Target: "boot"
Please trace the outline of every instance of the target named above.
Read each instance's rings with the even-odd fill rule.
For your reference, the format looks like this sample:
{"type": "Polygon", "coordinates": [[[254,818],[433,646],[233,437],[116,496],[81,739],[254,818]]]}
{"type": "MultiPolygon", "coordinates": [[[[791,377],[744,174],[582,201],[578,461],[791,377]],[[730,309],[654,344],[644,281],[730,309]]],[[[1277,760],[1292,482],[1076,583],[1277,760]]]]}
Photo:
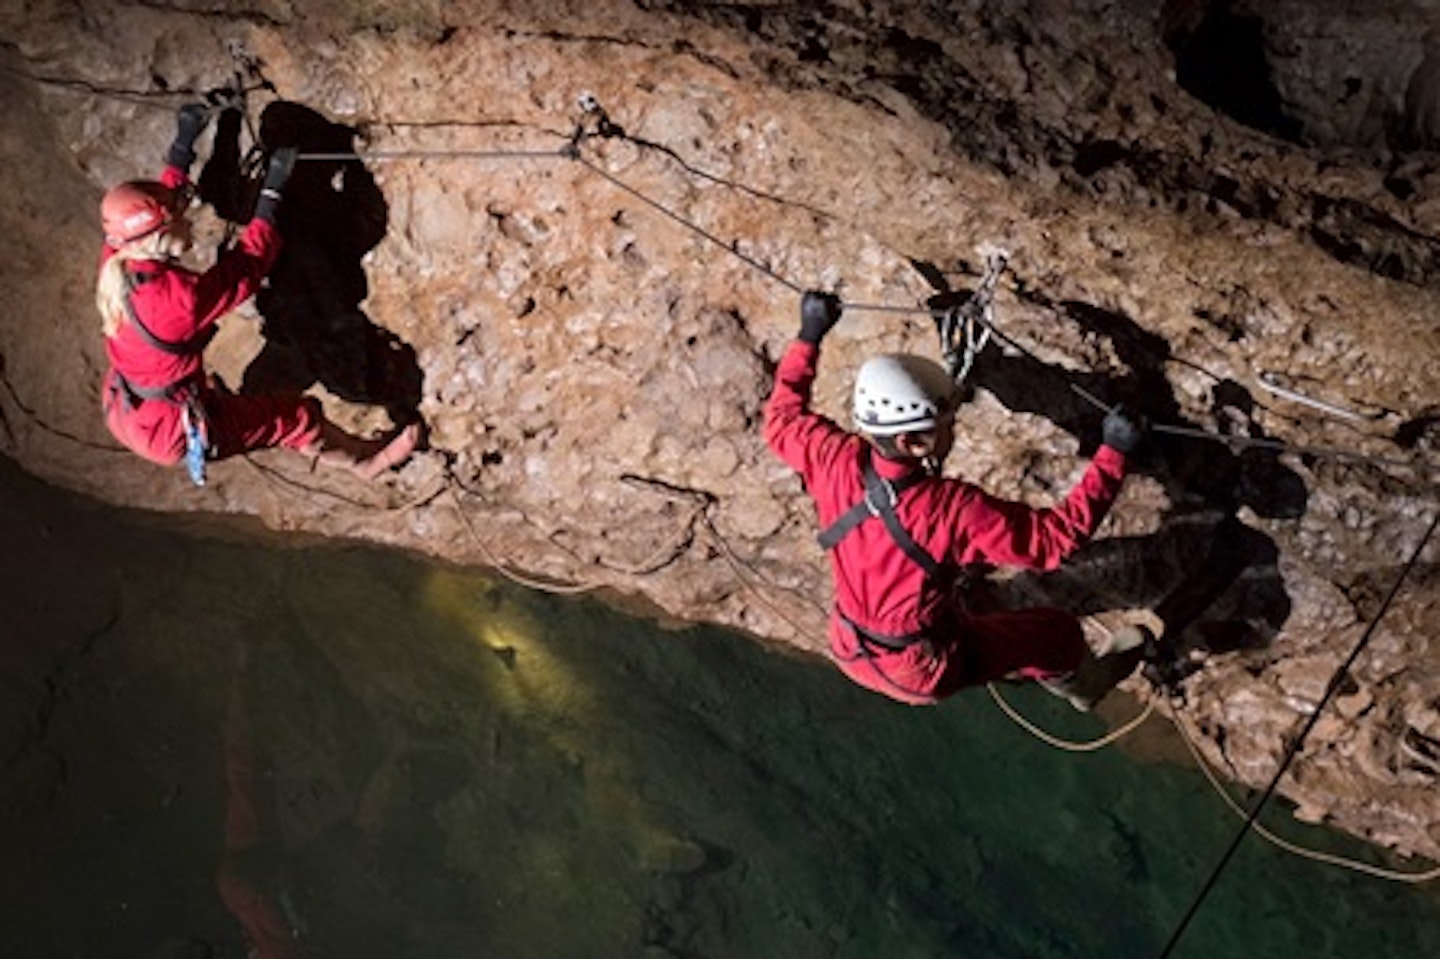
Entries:
{"type": "Polygon", "coordinates": [[[1153,648],[1154,636],[1146,627],[1135,625],[1127,625],[1115,631],[1098,654],[1087,650],[1081,663],[1072,673],[1039,682],[1050,692],[1067,700],[1078,711],[1089,712],[1116,686],[1133,672],[1143,659],[1147,648],[1153,648]]]}
{"type": "Polygon", "coordinates": [[[315,452],[320,462],[335,466],[347,468],[362,479],[370,480],[406,461],[418,445],[421,434],[421,423],[411,423],[390,438],[363,439],[347,432],[327,420],[322,424],[320,441],[315,452]]]}

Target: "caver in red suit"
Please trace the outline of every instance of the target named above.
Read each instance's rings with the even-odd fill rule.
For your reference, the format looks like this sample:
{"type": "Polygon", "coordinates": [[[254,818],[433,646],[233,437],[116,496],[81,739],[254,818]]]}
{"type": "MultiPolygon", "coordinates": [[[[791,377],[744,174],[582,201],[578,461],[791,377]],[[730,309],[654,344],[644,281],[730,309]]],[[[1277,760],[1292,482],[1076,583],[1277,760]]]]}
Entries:
{"type": "Polygon", "coordinates": [[[103,382],[102,402],[108,427],[121,443],[146,459],[168,466],[186,457],[196,483],[204,483],[204,463],[261,448],[288,447],[370,479],[406,460],[420,440],[421,424],[412,422],[390,438],[361,439],[327,421],[317,400],[300,394],[238,395],[214,387],[203,369],[203,350],[215,332],[217,321],[255,294],[279,254],[282,241],[274,220],[296,157],[293,147],[273,150],[253,214],[234,246],[220,254],[212,268],[198,274],[177,261],[190,245],[190,228],[184,213],[195,141],[209,115],[204,105],[189,104],[179,110],[177,132],[160,179],[128,181],[110,189],[101,202],[101,217],[106,236],[96,291],[110,365],[103,382]]]}
{"type": "Polygon", "coordinates": [[[841,669],[858,684],[908,704],[931,704],[969,685],[1015,675],[1041,680],[1085,709],[1139,664],[1141,635],[1127,636],[1114,656],[1093,657],[1074,615],[1052,607],[973,614],[965,611],[952,587],[962,567],[977,564],[1052,570],[1093,535],[1122,486],[1127,456],[1143,439],[1143,426],[1117,411],[1106,418],[1105,440],[1077,485],[1055,508],[1041,509],[999,499],[964,481],[934,475],[953,443],[954,383],[939,365],[915,356],[878,356],[863,366],[855,386],[855,415],[862,437],[809,410],[821,339],[840,318],[840,302],[829,294],[807,293],[802,304],[802,330],[781,359],[765,414],[765,438],[776,455],[798,473],[815,505],[831,564],[835,600],[829,630],[830,648],[841,669]]]}
{"type": "Polygon", "coordinates": [[[202,351],[215,331],[216,321],[254,295],[278,255],[282,241],[273,220],[294,153],[273,157],[255,214],[236,242],[203,274],[188,270],[174,259],[190,241],[183,205],[190,188],[187,170],[194,158],[193,143],[206,119],[202,108],[187,108],[180,113],[180,127],[159,181],[129,181],[109,190],[101,204],[102,221],[106,234],[100,269],[119,253],[124,258],[119,321],[107,324],[106,350],[110,365],[104,380],[102,401],[110,431],[120,442],[144,458],[165,465],[177,463],[187,451],[183,420],[187,401],[198,400],[208,428],[209,459],[220,459],[258,448],[283,447],[312,452],[319,445],[323,420],[317,400],[299,394],[276,396],[239,396],[211,388],[204,371],[202,351]]]}

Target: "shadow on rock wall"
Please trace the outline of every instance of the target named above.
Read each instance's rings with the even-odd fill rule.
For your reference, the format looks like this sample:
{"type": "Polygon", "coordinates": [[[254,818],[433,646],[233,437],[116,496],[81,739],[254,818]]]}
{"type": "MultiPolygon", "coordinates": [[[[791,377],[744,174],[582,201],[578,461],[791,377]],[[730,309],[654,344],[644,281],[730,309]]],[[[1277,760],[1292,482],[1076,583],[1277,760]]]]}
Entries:
{"type": "MultiPolygon", "coordinates": [[[[304,105],[279,100],[266,107],[260,118],[259,140],[269,149],[296,146],[302,155],[287,186],[278,222],[286,243],[265,287],[255,299],[264,320],[265,347],[244,373],[243,392],[301,391],[317,383],[345,401],[382,406],[397,426],[417,420],[423,382],[414,348],[390,331],[372,322],[360,306],[369,290],[361,258],[384,238],[389,215],[384,198],[367,169],[355,158],[355,129],[331,122],[304,105]]],[[[224,219],[243,223],[253,206],[261,171],[240,156],[241,116],[232,110],[223,115],[217,127],[214,150],[199,180],[200,194],[224,219]]]]}
{"type": "MultiPolygon", "coordinates": [[[[1083,615],[1118,608],[1151,608],[1165,621],[1167,639],[1181,655],[1191,650],[1218,653],[1267,646],[1289,615],[1292,606],[1278,569],[1279,550],[1271,537],[1243,523],[1237,515],[1242,506],[1267,519],[1297,519],[1305,513],[1308,497],[1302,478],[1280,462],[1274,451],[1251,448],[1237,454],[1219,443],[1155,433],[1132,465],[1133,472],[1153,477],[1163,485],[1170,506],[1157,533],[1138,537],[1112,537],[1087,545],[1054,574],[1024,573],[996,587],[998,600],[1008,605],[1034,604],[1036,594],[1083,615]]],[[[1040,415],[1078,438],[1081,455],[1093,455],[1098,442],[1100,413],[1072,388],[1072,384],[1109,403],[1123,403],[1157,423],[1201,428],[1185,420],[1163,369],[1171,354],[1167,342],[1126,316],[1080,301],[1042,304],[1080,327],[1087,336],[1106,339],[1128,371],[1122,375],[1075,371],[1048,364],[1033,356],[992,348],[978,354],[967,383],[971,389],[984,389],[1008,409],[1040,415]]],[[[1266,438],[1253,418],[1254,400],[1240,384],[1218,381],[1212,392],[1216,419],[1234,436],[1266,438]]],[[[931,307],[945,307],[956,299],[947,289],[931,300],[931,307]]]]}

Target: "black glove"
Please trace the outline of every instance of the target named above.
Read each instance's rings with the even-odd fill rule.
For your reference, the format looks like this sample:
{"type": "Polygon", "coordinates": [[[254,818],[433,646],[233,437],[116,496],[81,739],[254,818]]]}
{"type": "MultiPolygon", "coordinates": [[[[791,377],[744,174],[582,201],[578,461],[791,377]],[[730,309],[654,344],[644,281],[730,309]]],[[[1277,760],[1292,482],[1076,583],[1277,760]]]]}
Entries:
{"type": "Polygon", "coordinates": [[[839,298],[834,294],[808,290],[802,297],[801,310],[801,326],[798,339],[817,345],[841,318],[842,310],[839,298]]]}
{"type": "Polygon", "coordinates": [[[204,103],[186,103],[177,111],[177,132],[167,153],[166,160],[167,164],[185,171],[189,170],[195,159],[194,143],[207,124],[210,112],[204,103]]]}
{"type": "Polygon", "coordinates": [[[1144,417],[1129,410],[1124,406],[1120,405],[1111,410],[1105,417],[1102,427],[1102,443],[1127,456],[1133,455],[1143,443],[1148,432],[1148,424],[1144,417]]]}
{"type": "Polygon", "coordinates": [[[255,208],[255,216],[274,223],[283,190],[291,175],[297,156],[297,150],[293,147],[280,147],[271,153],[268,163],[267,170],[255,208]]]}

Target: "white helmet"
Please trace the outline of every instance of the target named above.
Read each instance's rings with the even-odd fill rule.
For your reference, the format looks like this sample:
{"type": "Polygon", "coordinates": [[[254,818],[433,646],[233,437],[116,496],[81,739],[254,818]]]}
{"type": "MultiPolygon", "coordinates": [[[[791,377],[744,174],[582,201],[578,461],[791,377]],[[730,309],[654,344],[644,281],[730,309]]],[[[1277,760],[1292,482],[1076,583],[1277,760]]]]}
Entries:
{"type": "Polygon", "coordinates": [[[862,365],[856,377],[853,400],[853,415],[858,428],[865,433],[877,436],[889,436],[932,429],[956,407],[957,392],[954,382],[941,366],[930,360],[909,354],[887,354],[871,358],[862,365]]]}

